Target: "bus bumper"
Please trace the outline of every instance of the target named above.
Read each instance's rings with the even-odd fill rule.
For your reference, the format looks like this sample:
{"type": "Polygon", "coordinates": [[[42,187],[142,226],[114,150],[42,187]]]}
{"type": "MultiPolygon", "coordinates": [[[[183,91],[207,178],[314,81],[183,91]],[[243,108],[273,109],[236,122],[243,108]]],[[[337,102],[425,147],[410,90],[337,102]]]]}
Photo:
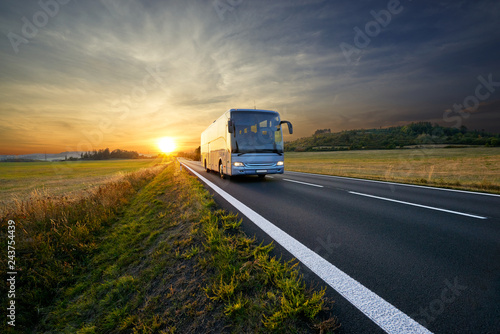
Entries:
{"type": "Polygon", "coordinates": [[[232,168],[232,174],[233,176],[240,175],[256,175],[277,174],[283,174],[284,172],[284,168],[285,167],[281,166],[280,167],[264,168],[254,169],[256,168],[235,167],[232,168]]]}

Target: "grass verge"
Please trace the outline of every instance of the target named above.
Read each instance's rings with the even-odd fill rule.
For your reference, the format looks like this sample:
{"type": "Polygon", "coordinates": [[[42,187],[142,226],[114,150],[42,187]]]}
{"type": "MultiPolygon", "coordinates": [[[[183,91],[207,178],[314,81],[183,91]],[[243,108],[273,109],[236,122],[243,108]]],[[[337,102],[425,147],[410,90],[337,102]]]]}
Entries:
{"type": "MultiPolygon", "coordinates": [[[[92,239],[92,251],[77,259],[79,270],[73,268],[66,283],[53,285],[51,293],[57,293],[57,298],[39,309],[39,320],[26,328],[40,332],[85,333],[226,333],[273,332],[308,333],[333,331],[337,326],[329,311],[330,302],[324,298],[325,289],[315,290],[307,287],[299,275],[296,261],[285,262],[270,255],[273,245],[262,245],[242,233],[239,227],[241,221],[235,216],[217,209],[211,196],[195,178],[171,164],[138,191],[128,203],[119,204],[120,209],[110,224],[92,239]]],[[[45,276],[52,276],[59,280],[59,267],[33,279],[42,287],[45,276]]],[[[36,300],[30,300],[31,313],[39,305],[36,300]]],[[[27,308],[18,312],[29,312],[27,308]]],[[[64,253],[72,249],[65,248],[64,253]]]]}

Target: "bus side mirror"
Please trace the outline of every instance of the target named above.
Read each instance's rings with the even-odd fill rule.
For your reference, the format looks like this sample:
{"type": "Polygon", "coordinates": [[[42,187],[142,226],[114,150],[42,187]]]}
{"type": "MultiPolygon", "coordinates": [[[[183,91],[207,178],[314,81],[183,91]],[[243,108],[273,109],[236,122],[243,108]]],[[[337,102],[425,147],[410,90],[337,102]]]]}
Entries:
{"type": "Polygon", "coordinates": [[[233,133],[235,132],[234,129],[234,122],[232,120],[228,120],[228,131],[229,133],[233,133]]]}
{"type": "Polygon", "coordinates": [[[289,133],[292,134],[293,134],[293,128],[292,124],[288,121],[281,121],[280,124],[281,127],[281,124],[286,123],[288,125],[289,133]]]}

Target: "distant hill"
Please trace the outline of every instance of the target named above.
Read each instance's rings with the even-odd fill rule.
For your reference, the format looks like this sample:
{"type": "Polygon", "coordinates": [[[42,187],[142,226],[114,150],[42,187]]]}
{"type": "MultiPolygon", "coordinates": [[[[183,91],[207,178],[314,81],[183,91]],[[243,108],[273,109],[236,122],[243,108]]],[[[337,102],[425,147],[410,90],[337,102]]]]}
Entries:
{"type": "Polygon", "coordinates": [[[76,151],[53,154],[38,153],[22,155],[0,155],[0,162],[19,162],[42,161],[56,161],[73,160],[71,161],[80,160],[96,160],[119,159],[132,159],[149,158],[152,156],[144,156],[135,151],[130,151],[118,149],[112,151],[108,148],[85,152],[76,151]]]}
{"type": "Polygon", "coordinates": [[[317,130],[312,136],[285,143],[285,151],[324,151],[347,150],[378,149],[391,149],[400,148],[417,145],[470,145],[493,146],[500,146],[500,135],[496,134],[487,133],[483,131],[469,130],[464,126],[460,128],[454,128],[444,127],[428,122],[420,122],[407,125],[380,129],[366,129],[344,131],[335,133],[331,133],[329,129],[325,129],[317,130]]]}
{"type": "Polygon", "coordinates": [[[38,160],[45,161],[51,161],[64,160],[72,158],[80,158],[82,152],[74,151],[70,152],[65,152],[54,154],[50,154],[38,153],[22,155],[0,155],[0,161],[40,161],[38,160]]]}

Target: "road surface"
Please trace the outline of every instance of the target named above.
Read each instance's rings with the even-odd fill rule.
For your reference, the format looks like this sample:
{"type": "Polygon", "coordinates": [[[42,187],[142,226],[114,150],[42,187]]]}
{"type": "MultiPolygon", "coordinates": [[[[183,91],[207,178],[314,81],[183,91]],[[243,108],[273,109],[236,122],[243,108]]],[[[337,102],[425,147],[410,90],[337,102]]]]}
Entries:
{"type": "Polygon", "coordinates": [[[230,210],[239,211],[244,219],[244,230],[267,241],[278,240],[278,250],[296,258],[303,257],[305,277],[312,282],[328,283],[327,295],[335,301],[333,312],[343,325],[339,333],[365,333],[401,332],[403,327],[408,326],[407,332],[458,333],[500,333],[500,196],[364,180],[292,172],[265,178],[247,177],[224,180],[214,173],[206,173],[199,163],[182,160],[183,164],[199,175],[221,205],[230,210]],[[235,206],[232,201],[220,195],[222,191],[254,212],[265,222],[277,227],[278,232],[271,238],[252,222],[253,214],[235,206]],[[316,259],[309,264],[310,257],[316,259]]]}

